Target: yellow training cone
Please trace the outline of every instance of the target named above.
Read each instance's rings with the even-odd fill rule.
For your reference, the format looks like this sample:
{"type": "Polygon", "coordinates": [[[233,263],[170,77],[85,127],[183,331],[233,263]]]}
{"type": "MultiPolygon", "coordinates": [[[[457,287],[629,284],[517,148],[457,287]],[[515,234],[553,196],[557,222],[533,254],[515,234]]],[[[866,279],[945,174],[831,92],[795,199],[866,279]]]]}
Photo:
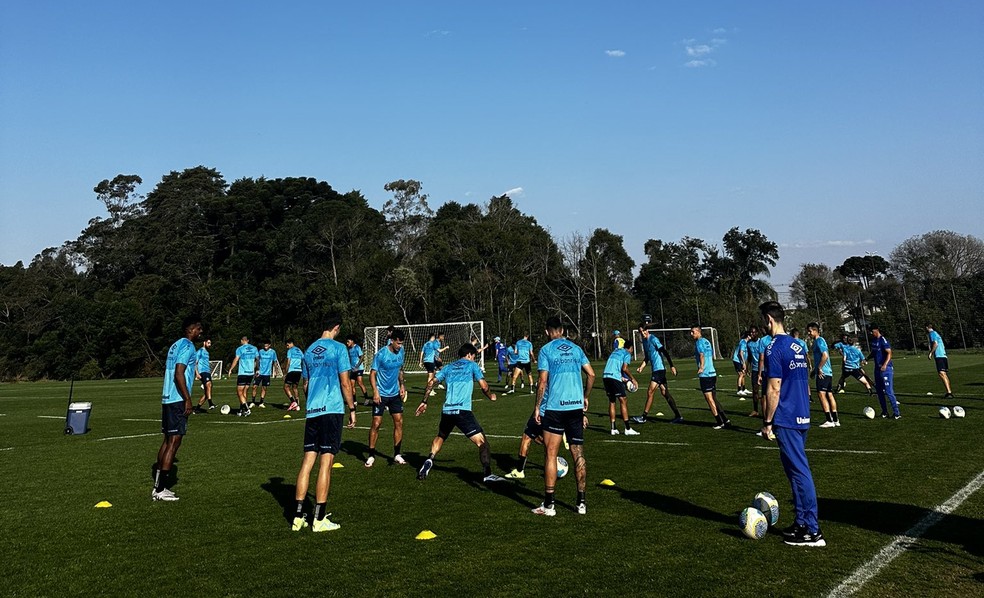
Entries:
{"type": "Polygon", "coordinates": [[[433,539],[437,537],[432,531],[428,530],[424,530],[417,535],[415,539],[420,540],[429,540],[433,539]]]}
{"type": "Polygon", "coordinates": [[[291,419],[291,416],[289,414],[285,414],[283,417],[283,419],[291,419]]]}
{"type": "Polygon", "coordinates": [[[658,412],[654,415],[657,417],[662,417],[664,414],[662,412],[658,412]]]}
{"type": "Polygon", "coordinates": [[[342,463],[336,462],[331,466],[334,468],[344,468],[344,466],[342,463]]]}
{"type": "Polygon", "coordinates": [[[610,479],[605,479],[600,482],[601,487],[602,486],[609,486],[607,487],[615,486],[615,482],[610,479]]]}
{"type": "Polygon", "coordinates": [[[101,501],[95,505],[95,508],[106,508],[113,507],[111,503],[107,501],[101,501]]]}

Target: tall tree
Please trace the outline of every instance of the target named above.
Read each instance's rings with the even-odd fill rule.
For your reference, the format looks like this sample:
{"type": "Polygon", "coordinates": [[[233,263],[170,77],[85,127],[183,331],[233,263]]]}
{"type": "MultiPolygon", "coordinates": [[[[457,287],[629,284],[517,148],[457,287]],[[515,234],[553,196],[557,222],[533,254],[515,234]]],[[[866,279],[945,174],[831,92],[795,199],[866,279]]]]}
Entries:
{"type": "Polygon", "coordinates": [[[911,237],[896,247],[890,254],[891,270],[908,282],[911,279],[922,281],[929,280],[951,280],[984,272],[984,241],[971,235],[963,235],[947,230],[937,230],[918,236],[911,237]]]}

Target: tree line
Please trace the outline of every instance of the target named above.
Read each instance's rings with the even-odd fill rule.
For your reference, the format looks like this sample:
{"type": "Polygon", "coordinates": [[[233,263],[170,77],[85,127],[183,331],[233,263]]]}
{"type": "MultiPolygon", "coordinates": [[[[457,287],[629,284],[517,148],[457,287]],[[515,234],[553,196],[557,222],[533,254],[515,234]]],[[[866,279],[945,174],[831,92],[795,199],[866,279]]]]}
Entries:
{"type": "MultiPolygon", "coordinates": [[[[449,202],[432,211],[420,181],[398,180],[384,185],[391,198],[378,210],[358,191],[341,193],[316,178],[243,178],[228,184],[216,169],[201,166],[169,173],[146,195],[139,194],[140,176],[121,174],[93,188],[107,214],[92,219],[77,239],[39,253],[28,265],[0,266],[0,379],[127,377],[158,374],[184,315],[200,314],[213,341],[212,359],[230,359],[241,335],[279,345],[292,336],[303,346],[321,331],[321,319],[329,312],[342,314],[347,331],[356,332],[369,325],[484,320],[487,333],[509,338],[537,330],[548,315],[561,314],[569,323],[570,335],[596,356],[607,352],[612,329],[630,329],[647,313],[657,327],[717,326],[726,349],[741,328],[758,320],[757,304],[776,295],[766,278],[779,257],[778,246],[756,229],[726,231],[719,245],[688,237],[675,241],[651,239],[645,245],[645,262],[637,266],[626,250],[621,236],[603,228],[555,239],[533,216],[523,213],[506,194],[480,205],[449,202]]],[[[895,343],[907,340],[891,328],[900,322],[897,295],[905,291],[914,317],[932,319],[954,347],[950,326],[960,322],[971,346],[980,343],[983,258],[979,240],[948,233],[931,233],[935,238],[903,242],[885,264],[869,259],[855,268],[805,264],[792,287],[799,313],[816,314],[829,327],[842,328],[845,317],[861,322],[874,314],[895,343]],[[925,257],[941,234],[945,243],[964,243],[961,261],[925,257]],[[955,296],[960,318],[946,308],[945,293],[955,296]]]]}

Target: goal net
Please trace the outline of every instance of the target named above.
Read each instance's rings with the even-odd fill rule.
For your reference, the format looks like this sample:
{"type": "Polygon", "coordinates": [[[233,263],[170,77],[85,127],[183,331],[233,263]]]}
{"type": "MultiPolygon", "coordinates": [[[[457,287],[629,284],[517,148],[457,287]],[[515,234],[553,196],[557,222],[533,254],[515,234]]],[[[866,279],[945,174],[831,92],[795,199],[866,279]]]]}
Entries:
{"type": "MultiPolygon", "coordinates": [[[[405,333],[404,343],[405,357],[404,369],[405,373],[423,373],[427,371],[420,365],[423,345],[428,341],[431,334],[444,332],[442,347],[449,348],[440,354],[440,359],[447,364],[458,359],[457,352],[461,345],[477,340],[477,348],[481,349],[485,342],[483,321],[471,321],[469,322],[453,322],[396,326],[405,333]]],[[[387,343],[386,330],[388,326],[365,327],[363,344],[365,369],[370,371],[373,358],[380,348],[385,347],[387,343]]],[[[485,352],[481,352],[478,357],[478,363],[484,372],[485,366],[485,352]]]]}
{"type": "Polygon", "coordinates": [[[210,369],[211,376],[213,380],[219,380],[222,378],[223,366],[223,361],[219,360],[217,361],[209,361],[210,369]]]}
{"type": "MultiPolygon", "coordinates": [[[[692,358],[694,354],[695,342],[691,337],[689,328],[681,328],[661,329],[651,328],[649,333],[658,337],[661,342],[673,358],[692,358]]],[[[708,339],[711,343],[715,360],[723,360],[720,348],[718,331],[712,327],[701,327],[703,337],[708,339]]],[[[642,348],[642,337],[638,330],[633,330],[633,359],[642,359],[643,355],[642,348]]]]}

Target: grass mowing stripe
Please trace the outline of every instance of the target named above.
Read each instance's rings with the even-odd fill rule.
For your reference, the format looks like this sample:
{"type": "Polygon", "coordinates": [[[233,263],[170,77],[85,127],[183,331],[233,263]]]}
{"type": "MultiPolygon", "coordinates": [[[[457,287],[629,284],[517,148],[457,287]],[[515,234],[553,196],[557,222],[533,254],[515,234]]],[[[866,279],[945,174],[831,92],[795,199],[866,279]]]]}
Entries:
{"type": "MultiPolygon", "coordinates": [[[[806,451],[811,452],[837,453],[860,454],[884,454],[880,451],[869,451],[859,450],[837,449],[812,448],[807,448],[806,451]]],[[[756,446],[755,449],[764,450],[779,450],[779,447],[775,446],[756,446]]]]}
{"type": "Polygon", "coordinates": [[[120,436],[112,437],[108,437],[96,439],[98,441],[102,441],[123,439],[127,439],[161,435],[160,431],[154,433],[150,433],[134,435],[120,436]]]}
{"type": "Polygon", "coordinates": [[[960,506],[963,502],[984,485],[984,471],[981,471],[976,477],[942,504],[937,506],[928,514],[902,535],[897,537],[870,560],[862,565],[829,594],[827,598],[839,598],[853,595],[868,581],[875,577],[880,571],[917,542],[919,538],[946,516],[960,506]]]}

